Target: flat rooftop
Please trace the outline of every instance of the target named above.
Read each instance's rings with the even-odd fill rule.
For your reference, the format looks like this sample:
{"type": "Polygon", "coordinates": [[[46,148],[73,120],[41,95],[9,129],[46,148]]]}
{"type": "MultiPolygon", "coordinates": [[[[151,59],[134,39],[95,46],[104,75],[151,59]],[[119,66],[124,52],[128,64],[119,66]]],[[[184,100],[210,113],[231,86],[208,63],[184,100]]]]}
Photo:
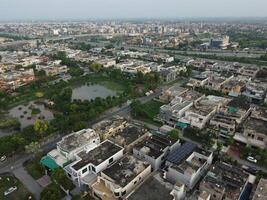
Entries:
{"type": "Polygon", "coordinates": [[[85,145],[92,139],[97,138],[98,136],[95,132],[94,130],[90,129],[86,129],[79,131],[66,136],[62,138],[62,140],[56,144],[59,146],[60,150],[61,149],[66,152],[69,152],[85,145]]]}
{"type": "Polygon", "coordinates": [[[147,155],[154,158],[157,158],[163,154],[165,148],[169,146],[171,146],[177,142],[177,141],[169,137],[162,135],[153,135],[147,138],[143,141],[137,144],[134,148],[145,153],[147,155]]]}
{"type": "Polygon", "coordinates": [[[115,135],[110,137],[111,140],[114,141],[119,144],[129,145],[130,144],[136,140],[147,132],[147,130],[142,127],[136,126],[131,124],[129,125],[115,135]]]}
{"type": "Polygon", "coordinates": [[[260,119],[252,118],[252,117],[248,119],[245,124],[245,128],[252,130],[254,130],[258,132],[259,133],[261,133],[267,135],[267,121],[263,120],[264,119],[260,119]]]}
{"type": "Polygon", "coordinates": [[[259,182],[256,190],[253,197],[253,200],[266,200],[267,194],[267,179],[263,179],[262,177],[259,182]]]}
{"type": "Polygon", "coordinates": [[[98,123],[93,125],[92,127],[95,131],[101,135],[107,133],[110,129],[115,128],[121,125],[121,124],[126,123],[126,120],[122,117],[116,115],[109,119],[101,121],[98,123]]]}
{"type": "Polygon", "coordinates": [[[114,179],[115,184],[119,185],[120,187],[124,187],[129,183],[137,176],[146,169],[149,165],[149,164],[138,159],[131,155],[125,155],[125,156],[116,162],[111,166],[102,172],[104,174],[111,178],[113,181],[114,179]]]}
{"type": "Polygon", "coordinates": [[[173,187],[173,185],[166,181],[161,177],[159,173],[158,173],[153,176],[149,177],[136,191],[135,189],[135,192],[131,194],[131,196],[126,199],[130,200],[173,200],[173,196],[169,194],[172,191],[173,187]]]}
{"type": "Polygon", "coordinates": [[[238,199],[242,190],[244,187],[248,178],[248,174],[244,173],[242,169],[239,168],[226,163],[221,162],[217,162],[208,173],[200,184],[202,189],[203,188],[207,188],[210,190],[215,190],[216,192],[220,191],[221,195],[224,191],[226,197],[230,199],[238,199]]]}
{"type": "Polygon", "coordinates": [[[92,150],[88,152],[84,151],[80,152],[78,155],[81,159],[81,160],[72,166],[75,170],[78,170],[90,163],[91,163],[95,166],[97,166],[101,163],[113,156],[115,154],[122,150],[123,148],[115,144],[108,140],[107,140],[103,142],[98,146],[92,150]]]}

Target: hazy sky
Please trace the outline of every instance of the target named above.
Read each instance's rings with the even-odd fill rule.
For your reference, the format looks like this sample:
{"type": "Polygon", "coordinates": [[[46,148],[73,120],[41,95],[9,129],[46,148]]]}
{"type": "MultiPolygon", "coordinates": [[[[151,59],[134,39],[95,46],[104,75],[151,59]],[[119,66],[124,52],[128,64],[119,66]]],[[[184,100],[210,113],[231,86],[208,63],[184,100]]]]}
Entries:
{"type": "Polygon", "coordinates": [[[164,18],[187,17],[229,17],[248,16],[267,17],[267,0],[0,0],[0,20],[25,19],[75,19],[98,18],[164,18]]]}

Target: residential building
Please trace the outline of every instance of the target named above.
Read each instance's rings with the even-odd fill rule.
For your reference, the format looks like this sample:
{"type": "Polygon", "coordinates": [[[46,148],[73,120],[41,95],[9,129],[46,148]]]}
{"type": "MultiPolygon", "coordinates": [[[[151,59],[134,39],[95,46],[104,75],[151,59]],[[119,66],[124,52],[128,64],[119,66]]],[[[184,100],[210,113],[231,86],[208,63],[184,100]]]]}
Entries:
{"type": "Polygon", "coordinates": [[[149,163],[151,166],[153,170],[158,170],[161,166],[162,164],[165,160],[168,153],[176,148],[180,145],[179,140],[175,140],[168,137],[164,135],[150,135],[142,141],[137,144],[133,147],[133,152],[134,156],[149,163]]]}
{"type": "Polygon", "coordinates": [[[69,177],[70,178],[71,178],[73,182],[77,183],[79,186],[84,185],[89,185],[89,186],[94,182],[96,178],[98,173],[99,173],[108,167],[114,162],[119,159],[123,156],[123,151],[124,149],[118,145],[108,140],[105,140],[96,147],[88,151],[84,150],[80,152],[75,155],[75,161],[65,167],[64,168],[64,169],[69,177]]]}
{"type": "Polygon", "coordinates": [[[112,164],[109,168],[101,172],[96,181],[92,186],[92,190],[94,195],[99,198],[104,199],[120,199],[124,197],[133,191],[141,182],[145,180],[145,178],[149,176],[152,170],[149,164],[138,159],[131,155],[126,155],[117,161],[112,164]]]}
{"type": "Polygon", "coordinates": [[[110,137],[117,134],[119,132],[123,130],[128,124],[126,120],[124,118],[117,115],[116,116],[112,116],[110,119],[106,119],[99,122],[93,125],[92,127],[99,135],[101,139],[101,140],[105,140],[110,137]]]}
{"type": "Polygon", "coordinates": [[[76,154],[82,151],[89,151],[94,148],[98,145],[100,144],[100,140],[99,136],[94,130],[90,129],[85,129],[78,131],[63,137],[60,142],[57,143],[57,148],[49,152],[47,155],[48,156],[54,160],[58,166],[63,167],[67,164],[75,159],[76,154]]]}
{"type": "Polygon", "coordinates": [[[198,149],[196,145],[190,142],[186,142],[179,147],[172,151],[167,157],[166,166],[168,166],[165,173],[165,177],[172,183],[176,183],[179,182],[185,185],[189,190],[193,188],[200,179],[205,173],[208,168],[211,164],[213,159],[213,153],[198,149]]]}
{"type": "Polygon", "coordinates": [[[226,163],[220,162],[216,162],[215,164],[205,177],[200,183],[199,189],[201,192],[205,191],[210,198],[210,200],[240,200],[240,198],[242,194],[245,190],[245,188],[248,182],[248,174],[245,173],[239,168],[226,163]]]}

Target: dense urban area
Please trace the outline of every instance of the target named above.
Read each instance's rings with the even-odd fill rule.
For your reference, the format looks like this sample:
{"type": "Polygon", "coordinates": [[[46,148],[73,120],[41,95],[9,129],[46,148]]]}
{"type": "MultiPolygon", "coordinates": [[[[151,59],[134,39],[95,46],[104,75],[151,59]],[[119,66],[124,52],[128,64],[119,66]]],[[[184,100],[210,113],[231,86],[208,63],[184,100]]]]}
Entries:
{"type": "Polygon", "coordinates": [[[256,19],[252,20],[207,20],[122,20],[22,22],[0,22],[0,200],[7,200],[121,200],[267,200],[267,20],[256,19]]]}

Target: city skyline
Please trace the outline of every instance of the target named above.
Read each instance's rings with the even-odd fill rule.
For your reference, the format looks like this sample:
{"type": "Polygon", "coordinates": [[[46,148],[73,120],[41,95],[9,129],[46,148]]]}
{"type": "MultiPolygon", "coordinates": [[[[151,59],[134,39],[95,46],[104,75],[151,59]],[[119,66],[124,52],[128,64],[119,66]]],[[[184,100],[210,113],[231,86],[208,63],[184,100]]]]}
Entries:
{"type": "Polygon", "coordinates": [[[58,0],[54,1],[50,0],[45,1],[37,0],[27,0],[23,1],[15,0],[3,0],[0,9],[0,21],[15,20],[48,20],[71,19],[121,19],[125,18],[129,19],[142,18],[161,18],[165,19],[170,18],[200,18],[243,17],[267,17],[266,12],[267,2],[263,0],[243,0],[229,1],[231,0],[220,1],[204,0],[200,2],[193,0],[175,0],[157,1],[147,0],[143,2],[140,0],[114,0],[110,1],[100,0],[89,0],[91,1],[79,0],[75,1],[71,0],[58,0]]]}

